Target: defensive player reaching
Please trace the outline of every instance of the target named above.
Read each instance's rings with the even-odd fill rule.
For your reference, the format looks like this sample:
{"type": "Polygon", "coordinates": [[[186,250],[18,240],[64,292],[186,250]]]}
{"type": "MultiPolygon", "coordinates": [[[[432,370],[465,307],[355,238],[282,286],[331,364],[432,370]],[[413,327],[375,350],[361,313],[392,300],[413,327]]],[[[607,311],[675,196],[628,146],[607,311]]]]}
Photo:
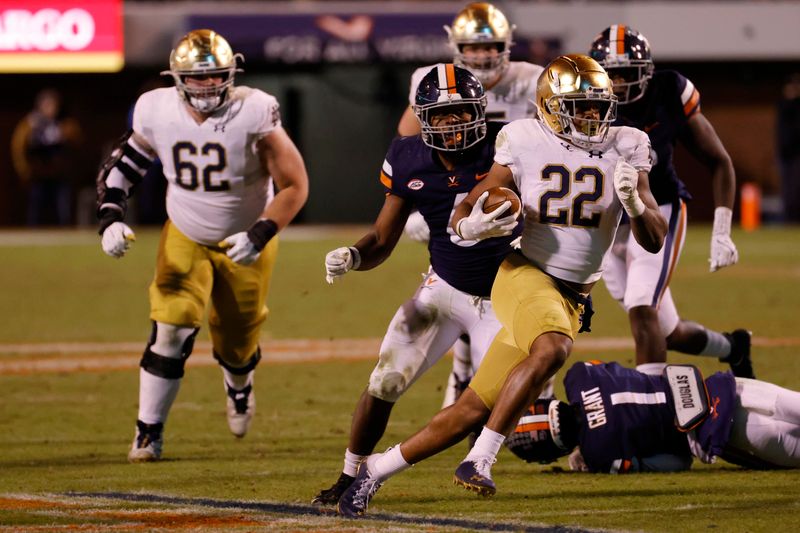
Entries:
{"type": "Polygon", "coordinates": [[[136,103],[132,131],[126,134],[103,167],[98,181],[100,230],[104,252],[113,257],[123,257],[133,239],[133,231],[123,222],[128,198],[155,157],[161,158],[168,183],[167,208],[169,218],[162,230],[155,275],[149,290],[153,330],[141,361],[139,407],[136,434],[127,459],[134,462],[159,460],[162,451],[163,427],[174,400],[206,308],[210,300],[209,325],[214,355],[223,369],[229,429],[236,437],[245,436],[254,413],[253,372],[261,357],[258,341],[260,328],[267,315],[266,298],[278,246],[277,232],[289,223],[307,200],[308,180],[302,157],[281,125],[278,104],[274,97],[254,88],[233,85],[237,58],[224,38],[210,30],[193,30],[182,38],[170,55],[170,74],[175,80],[175,88],[161,88],[143,94],[136,103]],[[274,195],[273,179],[280,191],[274,195]]]}
{"type": "Polygon", "coordinates": [[[690,365],[668,365],[662,375],[652,376],[612,363],[576,363],[566,374],[564,381],[568,402],[537,400],[505,443],[514,453],[525,460],[547,463],[570,453],[569,463],[573,470],[610,473],[689,470],[694,456],[707,464],[718,458],[750,468],[800,467],[800,393],[761,381],[735,377],[729,372],[718,372],[704,380],[697,369],[690,365]]]}
{"type": "Polygon", "coordinates": [[[616,124],[642,129],[648,134],[653,150],[653,167],[650,173],[651,189],[662,213],[670,223],[665,245],[658,254],[649,254],[630,238],[630,227],[624,220],[603,265],[603,278],[610,293],[627,310],[636,347],[636,360],[639,370],[659,374],[664,365],[667,349],[713,357],[729,363],[736,376],[754,378],[750,357],[750,333],[743,329],[722,333],[707,329],[700,324],[680,319],[668,286],[682,249],[686,232],[686,200],[691,198],[683,182],[678,178],[673,163],[674,142],[679,141],[712,171],[715,209],[711,248],[710,267],[712,272],[737,262],[737,250],[730,236],[732,208],[735,194],[735,176],[732,162],[713,127],[700,111],[700,95],[691,81],[674,71],[655,71],[648,42],[640,33],[624,25],[614,25],[604,30],[593,42],[590,55],[604,67],[612,80],[619,104],[616,124]]]}
{"type": "MultiPolygon", "coordinates": [[[[469,4],[456,15],[451,26],[445,26],[449,44],[453,51],[455,64],[468,69],[480,80],[485,90],[487,99],[486,116],[487,121],[507,121],[536,116],[535,96],[537,79],[543,70],[541,66],[519,61],[510,61],[510,50],[512,43],[514,26],[510,24],[502,11],[490,3],[478,2],[469,4]]],[[[454,344],[453,372],[449,379],[443,407],[450,405],[466,387],[474,373],[470,357],[469,338],[466,334],[454,344]]],[[[421,79],[430,71],[433,65],[418,68],[412,75],[409,94],[409,105],[398,125],[398,133],[404,137],[420,134],[420,123],[414,110],[417,88],[421,79]]],[[[405,230],[407,236],[416,241],[426,243],[429,237],[429,229],[419,211],[413,211],[409,216],[405,230]]],[[[552,396],[552,386],[546,395],[552,396]]]]}
{"type": "Polygon", "coordinates": [[[485,427],[455,475],[455,482],[485,495],[496,492],[490,470],[501,445],[548,379],[562,366],[569,354],[583,314],[583,329],[589,328],[589,292],[601,275],[602,257],[612,243],[623,209],[630,217],[635,239],[648,251],[657,252],[662,246],[667,227],[649,190],[650,148],[646,134],[630,127],[609,127],[615,117],[616,98],[604,69],[587,56],[571,55],[558,57],[546,67],[538,82],[537,99],[541,119],[521,119],[505,126],[497,137],[495,162],[488,176],[457,208],[451,225],[463,239],[480,240],[497,235],[497,223],[485,219],[477,199],[489,186],[505,186],[519,190],[525,216],[520,253],[512,253],[501,265],[492,288],[492,304],[502,326],[471,383],[455,404],[437,414],[428,425],[408,440],[382,454],[373,455],[361,464],[355,481],[339,500],[338,512],[349,517],[364,513],[372,496],[388,477],[458,442],[475,426],[485,422],[485,427]]]}
{"type": "MultiPolygon", "coordinates": [[[[342,493],[353,483],[359,464],[371,453],[383,434],[395,402],[426,371],[442,357],[460,335],[470,333],[470,364],[477,367],[490,343],[500,329],[489,299],[492,284],[499,265],[511,250],[511,241],[522,231],[515,215],[506,211],[511,202],[506,202],[482,218],[494,221],[499,238],[480,241],[460,238],[449,226],[455,207],[487,174],[493,163],[495,139],[503,124],[485,122],[485,95],[479,81],[467,70],[452,64],[442,64],[433,68],[420,82],[414,107],[422,126],[422,135],[395,138],[389,149],[379,177],[387,192],[383,207],[371,231],[353,246],[334,250],[326,256],[326,272],[330,281],[352,270],[366,270],[376,267],[388,257],[396,245],[411,209],[418,209],[431,229],[429,248],[431,269],[413,297],[398,309],[388,328],[380,349],[379,360],[356,407],[342,473],[334,485],[318,494],[312,503],[336,505],[342,493]]],[[[485,194],[477,202],[483,206],[485,194]]]]}

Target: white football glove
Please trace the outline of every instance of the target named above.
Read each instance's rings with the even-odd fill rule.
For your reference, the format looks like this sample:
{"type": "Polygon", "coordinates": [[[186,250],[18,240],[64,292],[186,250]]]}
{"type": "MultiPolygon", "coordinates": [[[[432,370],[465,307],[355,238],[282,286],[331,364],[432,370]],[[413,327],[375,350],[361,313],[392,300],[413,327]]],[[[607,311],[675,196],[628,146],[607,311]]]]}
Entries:
{"type": "Polygon", "coordinates": [[[737,249],[730,236],[732,215],[732,209],[725,207],[716,207],[714,214],[714,220],[711,240],[710,257],[709,261],[710,265],[710,272],[714,272],[724,267],[734,265],[738,260],[738,254],[737,249]]]}
{"type": "Polygon", "coordinates": [[[489,194],[488,190],[483,192],[477,199],[469,215],[459,220],[455,231],[462,239],[479,241],[488,238],[506,236],[512,233],[517,224],[518,212],[501,218],[497,218],[510,207],[511,202],[507,200],[490,213],[483,213],[483,206],[489,194]]]}
{"type": "Polygon", "coordinates": [[[231,235],[219,243],[220,247],[227,248],[226,255],[235,262],[242,265],[249,265],[255,262],[258,258],[261,252],[254,245],[248,236],[248,232],[244,231],[231,235]]]}
{"type": "Polygon", "coordinates": [[[359,251],[354,247],[340,247],[328,253],[325,258],[326,274],[326,279],[327,283],[332,284],[334,280],[345,275],[349,270],[359,268],[361,261],[359,251]]]}
{"type": "Polygon", "coordinates": [[[589,470],[581,453],[579,448],[576,448],[568,457],[568,463],[571,471],[582,472],[588,472],[589,470]]]}
{"type": "Polygon", "coordinates": [[[616,193],[623,207],[630,218],[634,218],[642,215],[646,209],[645,205],[639,196],[637,189],[638,179],[638,170],[623,159],[619,159],[615,167],[613,176],[616,193]]]}
{"type": "Polygon", "coordinates": [[[124,256],[130,246],[131,242],[135,241],[135,235],[131,228],[124,223],[119,221],[113,223],[107,227],[103,233],[101,243],[103,251],[111,257],[120,258],[124,256]]]}
{"type": "Polygon", "coordinates": [[[404,230],[405,233],[411,240],[422,243],[427,243],[430,238],[430,230],[422,215],[417,211],[413,211],[408,218],[404,230]]]}

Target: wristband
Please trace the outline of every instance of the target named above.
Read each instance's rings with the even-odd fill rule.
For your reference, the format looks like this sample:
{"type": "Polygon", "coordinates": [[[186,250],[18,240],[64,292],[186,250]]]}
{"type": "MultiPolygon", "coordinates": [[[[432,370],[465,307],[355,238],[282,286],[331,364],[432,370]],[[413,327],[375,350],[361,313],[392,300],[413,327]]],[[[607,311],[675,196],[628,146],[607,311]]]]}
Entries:
{"type": "Polygon", "coordinates": [[[349,252],[350,251],[353,263],[351,269],[353,270],[357,270],[361,264],[361,260],[360,253],[358,249],[354,247],[348,247],[349,252]]]}
{"type": "Polygon", "coordinates": [[[123,212],[112,205],[101,208],[98,216],[100,225],[98,233],[102,236],[106,229],[115,222],[122,222],[124,218],[123,212]]]}
{"type": "Polygon", "coordinates": [[[635,218],[640,216],[646,211],[646,207],[644,203],[638,195],[639,194],[635,194],[630,200],[623,205],[626,211],[630,218],[635,218]]]}
{"type": "Polygon", "coordinates": [[[277,224],[273,221],[269,219],[264,219],[257,222],[247,231],[247,235],[256,250],[261,251],[271,239],[273,237],[277,234],[278,230],[277,224]]]}

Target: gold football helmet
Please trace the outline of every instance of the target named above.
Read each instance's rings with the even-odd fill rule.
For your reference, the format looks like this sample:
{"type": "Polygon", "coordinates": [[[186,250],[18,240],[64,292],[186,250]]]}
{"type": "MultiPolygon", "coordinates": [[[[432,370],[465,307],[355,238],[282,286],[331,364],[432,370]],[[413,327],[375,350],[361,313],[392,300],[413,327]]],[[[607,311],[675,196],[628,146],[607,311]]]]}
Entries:
{"type": "Polygon", "coordinates": [[[577,146],[589,149],[605,140],[610,126],[616,118],[617,97],[613,93],[612,84],[605,70],[593,59],[585,55],[571,54],[558,57],[545,67],[538,81],[537,88],[537,103],[542,119],[556,135],[565,139],[577,146]]]}
{"type": "Polygon", "coordinates": [[[210,113],[220,108],[227,102],[235,73],[241,69],[237,69],[237,59],[243,59],[241,54],[234,54],[228,42],[220,35],[212,30],[201,29],[191,31],[182,38],[171,52],[169,61],[170,69],[161,73],[172,75],[179,93],[189,105],[202,113],[210,113]],[[187,77],[221,77],[222,81],[216,84],[199,86],[186,84],[187,77]]]}
{"type": "Polygon", "coordinates": [[[485,85],[496,81],[508,67],[510,58],[510,49],[512,44],[512,34],[515,26],[509,24],[507,19],[501,11],[490,3],[483,2],[469,3],[464,9],[457,14],[451,26],[443,26],[448,35],[449,43],[454,53],[454,64],[468,68],[485,85]],[[473,57],[472,53],[465,56],[464,46],[487,44],[496,46],[499,55],[473,57]]]}

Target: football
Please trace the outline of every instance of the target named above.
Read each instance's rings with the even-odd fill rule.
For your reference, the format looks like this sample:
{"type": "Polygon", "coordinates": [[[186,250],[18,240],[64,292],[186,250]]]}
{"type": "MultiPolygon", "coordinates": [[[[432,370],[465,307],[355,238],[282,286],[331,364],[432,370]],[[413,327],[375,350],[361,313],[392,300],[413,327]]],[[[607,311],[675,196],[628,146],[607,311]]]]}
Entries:
{"type": "Polygon", "coordinates": [[[515,192],[508,188],[499,186],[496,186],[488,189],[489,194],[483,206],[484,213],[489,213],[495,210],[503,203],[507,201],[511,201],[510,212],[513,213],[520,213],[521,201],[515,192]]]}

